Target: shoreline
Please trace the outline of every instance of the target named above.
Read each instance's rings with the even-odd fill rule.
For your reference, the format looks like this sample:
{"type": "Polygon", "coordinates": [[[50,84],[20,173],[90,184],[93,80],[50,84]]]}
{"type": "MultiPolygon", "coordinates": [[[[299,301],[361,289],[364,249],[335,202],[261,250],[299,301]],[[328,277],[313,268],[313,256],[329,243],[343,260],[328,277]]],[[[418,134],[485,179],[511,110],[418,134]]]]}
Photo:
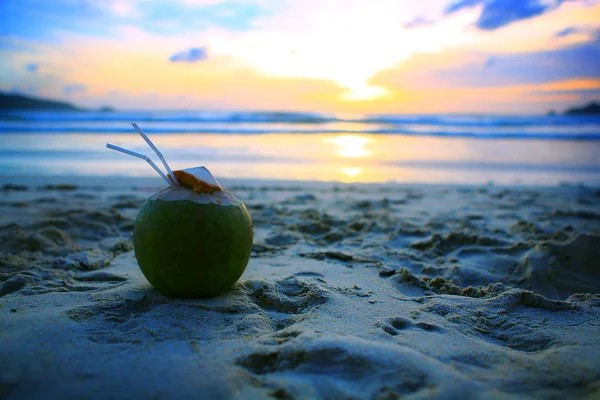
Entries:
{"type": "MultiPolygon", "coordinates": [[[[322,187],[329,188],[337,186],[346,187],[369,187],[377,189],[391,189],[416,188],[420,187],[443,188],[449,187],[478,189],[483,188],[514,189],[535,189],[550,190],[560,188],[577,188],[591,190],[600,190],[600,182],[559,182],[555,184],[499,183],[492,182],[482,183],[446,183],[424,182],[356,182],[289,179],[254,179],[223,177],[216,177],[226,190],[230,187],[237,188],[242,187],[255,188],[276,186],[286,188],[303,188],[322,187]]],[[[121,189],[128,187],[142,186],[159,190],[165,187],[164,181],[160,177],[151,174],[142,176],[115,175],[53,174],[43,175],[21,174],[0,174],[0,186],[7,185],[19,185],[21,181],[25,181],[24,187],[30,185],[32,190],[48,185],[72,184],[81,189],[92,189],[96,187],[106,187],[115,186],[121,189]]]]}

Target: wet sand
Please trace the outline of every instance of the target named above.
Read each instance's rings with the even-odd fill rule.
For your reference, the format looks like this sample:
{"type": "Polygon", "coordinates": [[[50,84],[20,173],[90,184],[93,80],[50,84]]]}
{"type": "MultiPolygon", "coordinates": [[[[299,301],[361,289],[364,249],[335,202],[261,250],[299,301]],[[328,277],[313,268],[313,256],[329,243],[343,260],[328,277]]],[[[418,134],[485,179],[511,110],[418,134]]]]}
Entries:
{"type": "Polygon", "coordinates": [[[225,187],[246,203],[254,221],[255,237],[251,260],[241,280],[227,294],[207,300],[168,299],[152,289],[138,268],[132,246],[133,225],[138,210],[146,198],[161,188],[158,180],[125,178],[1,178],[0,183],[0,393],[3,398],[382,398],[549,398],[592,398],[600,395],[600,190],[572,185],[547,188],[523,187],[411,185],[354,185],[300,182],[222,182],[225,187]]]}

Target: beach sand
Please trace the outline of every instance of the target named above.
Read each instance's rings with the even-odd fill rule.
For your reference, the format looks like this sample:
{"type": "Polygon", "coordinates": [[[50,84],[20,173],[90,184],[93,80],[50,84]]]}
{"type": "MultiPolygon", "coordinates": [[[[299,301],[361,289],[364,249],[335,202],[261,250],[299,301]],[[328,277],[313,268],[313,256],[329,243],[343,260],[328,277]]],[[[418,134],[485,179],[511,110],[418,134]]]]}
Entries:
{"type": "Polygon", "coordinates": [[[213,299],[185,300],[163,297],[151,287],[138,268],[132,246],[134,218],[145,199],[161,188],[159,181],[148,178],[29,178],[3,177],[0,183],[0,270],[0,397],[10,399],[68,398],[155,399],[182,398],[238,399],[369,398],[385,399],[406,398],[600,398],[600,192],[595,188],[563,186],[553,188],[376,184],[372,185],[295,182],[239,182],[222,180],[225,187],[246,203],[254,221],[255,237],[251,260],[241,280],[228,292],[213,299]]]}

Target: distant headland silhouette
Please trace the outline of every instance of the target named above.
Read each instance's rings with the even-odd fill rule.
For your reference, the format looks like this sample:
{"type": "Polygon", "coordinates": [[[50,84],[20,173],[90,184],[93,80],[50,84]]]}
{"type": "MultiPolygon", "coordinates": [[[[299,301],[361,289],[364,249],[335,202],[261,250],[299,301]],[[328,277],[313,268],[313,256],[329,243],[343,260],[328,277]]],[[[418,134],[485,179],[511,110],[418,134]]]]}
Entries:
{"type": "Polygon", "coordinates": [[[599,115],[600,113],[600,106],[597,102],[592,102],[584,106],[571,108],[566,110],[564,114],[567,115],[599,115]]]}
{"type": "Polygon", "coordinates": [[[36,110],[59,111],[92,111],[111,112],[116,110],[112,107],[108,106],[104,106],[94,110],[89,109],[76,106],[70,103],[56,100],[46,99],[22,95],[12,94],[0,93],[0,110],[36,110]]]}

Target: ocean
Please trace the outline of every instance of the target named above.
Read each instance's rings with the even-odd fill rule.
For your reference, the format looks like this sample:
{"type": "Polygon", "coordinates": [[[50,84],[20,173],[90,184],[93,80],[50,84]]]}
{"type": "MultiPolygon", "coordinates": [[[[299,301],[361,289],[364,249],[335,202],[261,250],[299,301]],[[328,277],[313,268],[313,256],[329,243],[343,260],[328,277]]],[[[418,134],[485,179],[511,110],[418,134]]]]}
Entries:
{"type": "Polygon", "coordinates": [[[173,170],[204,165],[218,178],[300,180],[360,182],[556,185],[563,184],[600,184],[600,116],[420,115],[353,115],[283,112],[122,111],[116,112],[66,112],[0,111],[0,175],[31,176],[64,175],[151,176],[156,174],[144,161],[107,149],[107,142],[150,156],[159,164],[157,158],[131,126],[136,121],[159,147],[173,170]]]}

